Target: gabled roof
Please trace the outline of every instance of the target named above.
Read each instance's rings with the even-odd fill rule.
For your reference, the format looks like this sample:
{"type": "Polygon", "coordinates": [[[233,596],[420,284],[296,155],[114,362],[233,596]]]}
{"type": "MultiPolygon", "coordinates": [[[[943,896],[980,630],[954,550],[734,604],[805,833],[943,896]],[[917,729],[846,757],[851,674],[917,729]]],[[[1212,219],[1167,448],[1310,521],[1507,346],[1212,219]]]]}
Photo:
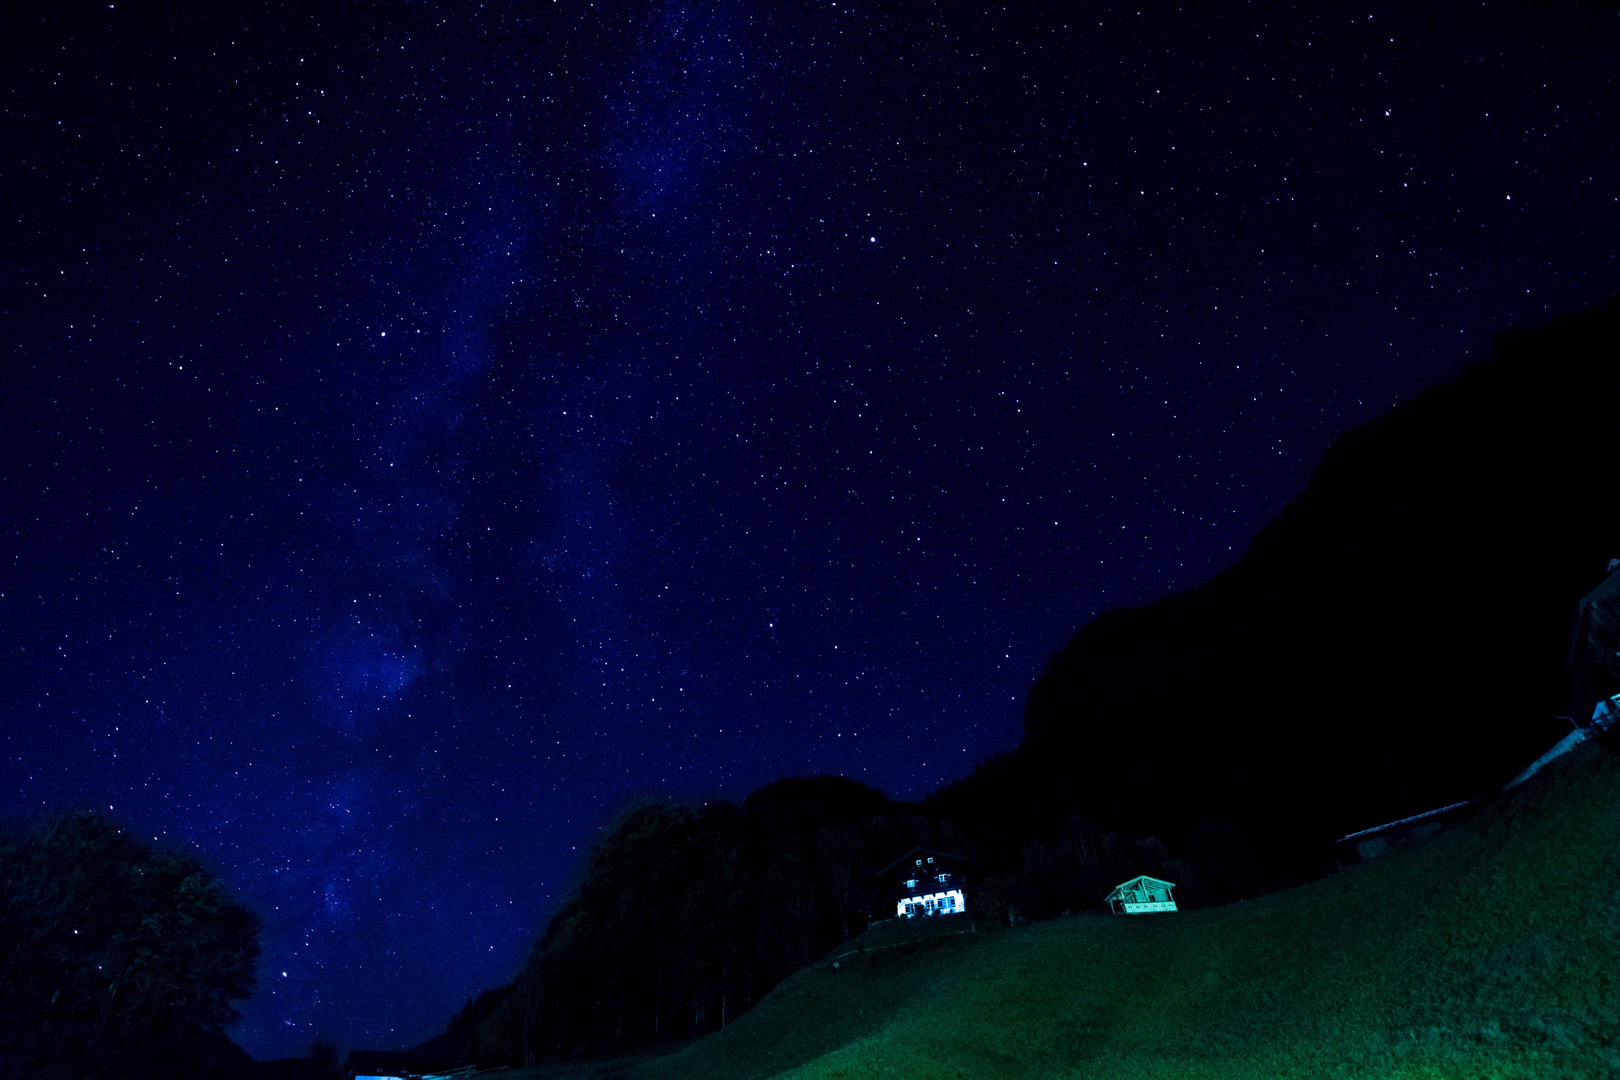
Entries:
{"type": "Polygon", "coordinates": [[[1139,876],[1117,885],[1105,900],[1110,900],[1124,891],[1140,884],[1149,884],[1172,888],[1176,887],[1174,883],[1144,875],[1139,876]]]}
{"type": "Polygon", "coordinates": [[[915,847],[887,866],[877,872],[873,875],[881,878],[908,861],[920,856],[930,856],[952,860],[957,863],[962,863],[967,861],[965,857],[932,849],[920,847],[915,847]]]}
{"type": "Polygon", "coordinates": [[[1365,840],[1383,832],[1415,824],[1428,819],[1466,808],[1483,801],[1483,797],[1476,797],[1433,810],[1346,835],[1335,842],[1340,843],[1365,840]]]}

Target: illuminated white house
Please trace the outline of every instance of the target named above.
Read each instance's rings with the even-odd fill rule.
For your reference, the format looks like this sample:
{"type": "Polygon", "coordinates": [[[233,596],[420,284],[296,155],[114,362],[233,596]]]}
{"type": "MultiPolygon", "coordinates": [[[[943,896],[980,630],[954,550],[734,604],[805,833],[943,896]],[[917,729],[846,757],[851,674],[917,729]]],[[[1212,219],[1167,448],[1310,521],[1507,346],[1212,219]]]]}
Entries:
{"type": "Polygon", "coordinates": [[[1169,912],[1178,910],[1171,893],[1175,884],[1143,875],[1119,885],[1105,898],[1116,914],[1134,914],[1158,912],[1169,912]]]}
{"type": "Polygon", "coordinates": [[[965,882],[958,867],[965,859],[946,853],[917,847],[882,870],[877,876],[891,880],[890,899],[895,905],[896,918],[926,917],[965,913],[965,882]]]}

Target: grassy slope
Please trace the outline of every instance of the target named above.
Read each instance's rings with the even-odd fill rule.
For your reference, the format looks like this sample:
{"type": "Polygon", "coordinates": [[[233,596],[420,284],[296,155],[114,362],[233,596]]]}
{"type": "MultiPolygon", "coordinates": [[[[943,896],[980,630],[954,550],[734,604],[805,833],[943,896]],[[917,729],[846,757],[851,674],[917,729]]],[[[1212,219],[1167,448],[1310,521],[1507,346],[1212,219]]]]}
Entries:
{"type": "Polygon", "coordinates": [[[1166,916],[1069,918],[1011,931],[962,937],[921,951],[890,950],[864,962],[823,963],[794,976],[727,1030],[633,1069],[640,1080],[704,1078],[959,1077],[1620,1077],[1620,797],[1620,758],[1588,743],[1462,825],[1418,846],[1294,890],[1240,905],[1166,916]]]}

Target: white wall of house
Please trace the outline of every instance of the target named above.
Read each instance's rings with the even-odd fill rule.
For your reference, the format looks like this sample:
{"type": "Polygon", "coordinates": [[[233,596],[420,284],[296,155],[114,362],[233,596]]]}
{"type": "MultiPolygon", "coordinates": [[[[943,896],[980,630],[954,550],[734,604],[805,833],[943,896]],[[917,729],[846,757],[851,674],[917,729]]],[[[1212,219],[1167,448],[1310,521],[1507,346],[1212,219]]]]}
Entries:
{"type": "Polygon", "coordinates": [[[965,898],[961,890],[953,889],[948,891],[930,894],[920,894],[901,899],[897,904],[897,917],[910,917],[933,914],[953,914],[965,911],[965,898]]]}

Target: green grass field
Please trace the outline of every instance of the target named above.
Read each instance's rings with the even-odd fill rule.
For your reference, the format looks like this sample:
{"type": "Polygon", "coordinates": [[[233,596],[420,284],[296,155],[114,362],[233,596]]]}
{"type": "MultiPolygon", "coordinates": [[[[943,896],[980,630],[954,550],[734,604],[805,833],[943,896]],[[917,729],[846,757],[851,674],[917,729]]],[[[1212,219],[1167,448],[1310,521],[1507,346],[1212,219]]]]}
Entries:
{"type": "Polygon", "coordinates": [[[663,1057],[625,1063],[613,1072],[640,1080],[752,1078],[1128,1077],[1135,1078],[1487,1078],[1620,1077],[1620,1020],[1615,981],[1620,972],[1620,757],[1586,743],[1466,822],[1423,843],[1291,891],[1224,908],[1156,916],[1068,918],[1017,929],[959,935],[910,949],[894,948],[823,962],[792,977],[730,1027],[663,1057]]]}

